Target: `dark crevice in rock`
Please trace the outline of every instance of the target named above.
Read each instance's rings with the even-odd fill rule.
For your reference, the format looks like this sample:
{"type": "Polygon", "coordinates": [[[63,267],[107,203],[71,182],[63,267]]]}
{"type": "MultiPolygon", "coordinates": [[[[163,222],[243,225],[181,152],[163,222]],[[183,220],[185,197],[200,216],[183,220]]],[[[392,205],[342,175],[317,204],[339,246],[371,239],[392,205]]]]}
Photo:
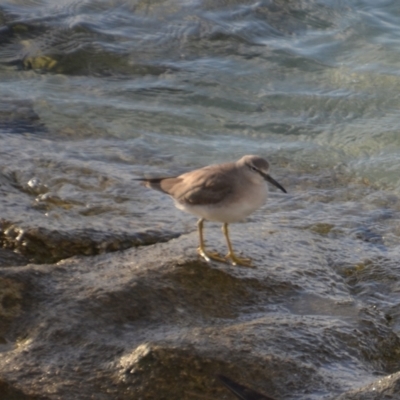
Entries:
{"type": "Polygon", "coordinates": [[[5,400],[48,400],[48,398],[46,397],[41,396],[37,395],[31,395],[27,394],[21,390],[14,387],[8,383],[4,381],[0,380],[0,399],[5,400]]]}
{"type": "MultiPolygon", "coordinates": [[[[27,261],[39,264],[50,263],[55,263],[63,259],[78,255],[90,256],[123,250],[133,247],[146,246],[168,241],[178,237],[182,234],[176,232],[148,230],[141,232],[127,233],[109,232],[99,231],[94,229],[65,231],[56,231],[47,229],[42,227],[26,228],[22,228],[4,220],[1,222],[0,243],[0,247],[20,254],[22,266],[27,263],[27,261]]],[[[0,256],[0,266],[8,266],[1,263],[1,253],[0,256]]],[[[10,265],[16,265],[15,261],[10,265]]]]}

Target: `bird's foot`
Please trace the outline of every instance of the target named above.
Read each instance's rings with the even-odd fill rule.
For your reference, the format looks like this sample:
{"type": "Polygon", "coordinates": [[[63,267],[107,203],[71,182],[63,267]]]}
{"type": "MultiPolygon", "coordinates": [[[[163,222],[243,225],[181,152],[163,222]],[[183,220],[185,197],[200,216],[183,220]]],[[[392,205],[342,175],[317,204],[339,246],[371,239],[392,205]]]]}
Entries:
{"type": "Polygon", "coordinates": [[[198,254],[202,257],[208,262],[209,262],[212,260],[218,261],[221,262],[226,263],[226,258],[222,256],[216,252],[209,252],[204,250],[206,249],[199,247],[197,250],[198,254]]]}
{"type": "Polygon", "coordinates": [[[243,258],[236,256],[236,254],[232,252],[230,252],[226,255],[225,259],[230,259],[233,265],[239,265],[243,266],[252,267],[252,263],[251,265],[252,260],[249,258],[243,258]]]}

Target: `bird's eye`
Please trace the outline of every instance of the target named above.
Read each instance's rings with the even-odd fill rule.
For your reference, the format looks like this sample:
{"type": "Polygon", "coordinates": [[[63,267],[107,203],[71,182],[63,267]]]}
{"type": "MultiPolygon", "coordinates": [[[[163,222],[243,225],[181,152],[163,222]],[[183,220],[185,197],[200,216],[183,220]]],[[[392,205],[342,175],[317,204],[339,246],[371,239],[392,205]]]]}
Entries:
{"type": "Polygon", "coordinates": [[[254,166],[249,165],[250,169],[256,172],[258,171],[257,168],[253,167],[254,166]]]}

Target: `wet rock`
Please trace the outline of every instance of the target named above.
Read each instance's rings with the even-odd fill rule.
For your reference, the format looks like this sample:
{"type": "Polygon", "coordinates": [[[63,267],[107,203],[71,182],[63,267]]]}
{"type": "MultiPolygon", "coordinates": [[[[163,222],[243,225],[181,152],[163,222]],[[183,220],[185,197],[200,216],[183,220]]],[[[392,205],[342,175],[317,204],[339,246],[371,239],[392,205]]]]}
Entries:
{"type": "Polygon", "coordinates": [[[0,318],[6,319],[10,319],[16,317],[20,312],[20,304],[22,296],[21,295],[22,286],[21,284],[10,279],[6,279],[0,278],[0,318]]]}
{"type": "Polygon", "coordinates": [[[20,254],[16,253],[13,251],[5,249],[0,249],[0,267],[15,266],[21,265],[25,265],[29,263],[29,259],[28,259],[20,254]]]}
{"type": "Polygon", "coordinates": [[[370,384],[365,387],[356,390],[350,391],[338,397],[337,400],[371,400],[396,399],[400,397],[400,372],[391,375],[379,378],[374,381],[370,384]]]}
{"type": "Polygon", "coordinates": [[[88,256],[121,250],[136,246],[150,245],[159,242],[164,242],[180,235],[178,233],[163,231],[147,230],[142,232],[124,233],[97,231],[94,229],[65,231],[56,231],[41,227],[23,228],[6,221],[1,222],[0,241],[1,247],[17,252],[21,255],[20,261],[27,260],[37,263],[53,263],[63,259],[71,257],[75,255],[84,255],[88,256]]]}
{"type": "Polygon", "coordinates": [[[44,396],[38,396],[34,395],[32,396],[27,394],[15,387],[14,387],[6,382],[0,380],[0,398],[4,399],[5,400],[48,400],[48,398],[44,396]]]}
{"type": "MultiPolygon", "coordinates": [[[[3,311],[0,351],[0,380],[30,396],[45,396],[51,399],[169,399],[190,400],[197,398],[232,399],[232,395],[219,381],[216,375],[223,374],[253,390],[277,399],[290,398],[316,399],[337,397],[350,389],[370,382],[378,373],[384,376],[399,369],[400,342],[382,312],[375,307],[349,299],[351,290],[340,275],[313,253],[305,251],[297,270],[294,266],[299,257],[299,246],[284,247],[283,243],[296,241],[288,231],[283,230],[268,237],[268,252],[262,238],[255,237],[245,243],[246,254],[254,255],[256,268],[237,267],[220,263],[205,263],[196,256],[197,233],[185,235],[169,242],[90,257],[74,257],[54,264],[28,265],[0,269],[3,311]],[[302,268],[307,257],[307,269],[302,268]]],[[[209,230],[208,237],[216,248],[222,248],[224,240],[209,230]]],[[[306,242],[315,233],[303,232],[301,240],[306,242]]],[[[243,245],[233,234],[239,252],[243,245]]],[[[247,234],[246,227],[242,227],[242,234],[247,234]]]]}
{"type": "Polygon", "coordinates": [[[0,352],[4,349],[8,349],[8,342],[6,338],[7,333],[14,320],[20,315],[22,306],[24,285],[17,280],[0,277],[0,352]]]}
{"type": "Polygon", "coordinates": [[[253,391],[253,390],[241,385],[234,381],[223,375],[219,375],[218,377],[221,382],[239,398],[243,399],[244,400],[274,400],[271,398],[263,395],[259,393],[253,391]]]}
{"type": "Polygon", "coordinates": [[[131,354],[121,359],[121,365],[124,369],[119,378],[127,385],[126,390],[136,398],[147,399],[193,399],[202,394],[217,399],[231,399],[216,377],[220,371],[225,371],[238,379],[250,382],[256,387],[263,388],[264,391],[277,391],[277,386],[274,382],[275,376],[291,373],[296,377],[291,384],[301,386],[301,379],[309,380],[309,374],[314,375],[316,371],[308,368],[302,369],[290,360],[271,356],[263,357],[241,351],[230,352],[226,349],[215,353],[190,347],[162,346],[143,345],[139,347],[131,354]]]}

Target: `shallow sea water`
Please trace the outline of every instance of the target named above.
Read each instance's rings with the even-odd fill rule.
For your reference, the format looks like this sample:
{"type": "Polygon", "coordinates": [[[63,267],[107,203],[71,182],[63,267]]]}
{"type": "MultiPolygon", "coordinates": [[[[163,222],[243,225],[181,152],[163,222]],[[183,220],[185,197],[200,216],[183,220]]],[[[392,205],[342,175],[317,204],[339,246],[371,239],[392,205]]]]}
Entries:
{"type": "MultiPolygon", "coordinates": [[[[400,185],[400,46],[400,4],[395,1],[274,0],[256,1],[61,1],[17,0],[0,2],[0,178],[1,242],[3,247],[25,254],[33,261],[54,261],[64,256],[35,257],[35,245],[27,254],[25,239],[35,243],[35,228],[57,233],[67,243],[78,233],[98,243],[111,237],[125,238],[149,231],[177,235],[195,231],[195,219],[176,210],[171,201],[138,185],[133,179],[145,175],[174,174],[209,164],[239,159],[243,154],[260,154],[271,160],[271,175],[289,191],[287,197],[273,189],[267,205],[249,218],[248,232],[262,239],[282,228],[299,253],[284,266],[289,279],[303,285],[305,295],[288,305],[290,314],[352,318],[363,303],[379,308],[389,319],[394,332],[400,332],[399,293],[400,185]],[[310,251],[343,277],[352,290],[353,299],[336,294],[321,301],[299,270],[299,264],[306,270],[310,251]],[[302,232],[322,238],[319,242],[302,239],[302,232]]],[[[344,365],[337,378],[349,381],[348,387],[354,386],[359,377],[344,365]]],[[[234,240],[240,243],[240,225],[232,228],[234,240]]],[[[304,273],[318,274],[317,268],[304,273]]]]}

